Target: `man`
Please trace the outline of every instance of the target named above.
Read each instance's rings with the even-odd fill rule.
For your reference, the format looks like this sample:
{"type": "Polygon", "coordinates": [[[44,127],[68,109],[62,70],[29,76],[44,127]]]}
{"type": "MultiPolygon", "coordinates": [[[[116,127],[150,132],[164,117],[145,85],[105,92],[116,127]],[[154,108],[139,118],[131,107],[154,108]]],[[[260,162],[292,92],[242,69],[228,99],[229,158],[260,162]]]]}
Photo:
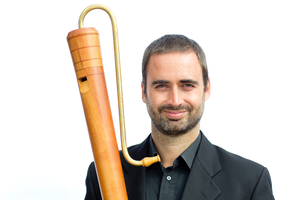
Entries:
{"type": "MultiPolygon", "coordinates": [[[[270,200],[274,199],[272,192],[271,180],[267,169],[259,164],[230,153],[218,147],[211,144],[200,130],[200,120],[202,116],[205,102],[210,96],[211,87],[207,69],[205,56],[200,46],[194,41],[182,35],[166,35],[151,43],[144,52],[142,67],[143,79],[141,86],[142,90],[142,100],[146,104],[151,121],[151,133],[143,143],[129,148],[129,154],[135,159],[140,159],[151,156],[160,155],[162,163],[156,163],[147,168],[135,167],[128,164],[120,153],[125,180],[129,200],[213,200],[270,200]]],[[[101,199],[99,187],[96,176],[95,167],[93,163],[89,167],[86,183],[87,189],[86,200],[101,199]]]]}

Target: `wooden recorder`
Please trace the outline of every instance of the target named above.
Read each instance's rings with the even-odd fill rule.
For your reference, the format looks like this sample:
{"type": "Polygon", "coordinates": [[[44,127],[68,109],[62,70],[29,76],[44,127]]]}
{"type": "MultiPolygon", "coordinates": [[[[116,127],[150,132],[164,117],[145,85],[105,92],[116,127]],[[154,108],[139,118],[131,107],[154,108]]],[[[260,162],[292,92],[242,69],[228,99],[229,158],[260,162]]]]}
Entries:
{"type": "Polygon", "coordinates": [[[160,160],[159,156],[144,159],[140,161],[133,160],[128,153],[125,134],[125,128],[123,103],[119,52],[117,26],[115,18],[111,10],[105,6],[97,4],[87,7],[81,14],[79,20],[79,29],[70,32],[67,37],[68,42],[75,70],[85,115],[89,133],[98,179],[103,200],[127,200],[127,194],[120,158],[119,150],[117,144],[112,117],[107,90],[102,61],[99,38],[98,32],[93,28],[83,28],[83,20],[87,13],[94,9],[102,9],[108,13],[112,22],[114,44],[117,85],[119,112],[121,138],[123,155],[128,162],[133,165],[146,167],[160,160]]]}

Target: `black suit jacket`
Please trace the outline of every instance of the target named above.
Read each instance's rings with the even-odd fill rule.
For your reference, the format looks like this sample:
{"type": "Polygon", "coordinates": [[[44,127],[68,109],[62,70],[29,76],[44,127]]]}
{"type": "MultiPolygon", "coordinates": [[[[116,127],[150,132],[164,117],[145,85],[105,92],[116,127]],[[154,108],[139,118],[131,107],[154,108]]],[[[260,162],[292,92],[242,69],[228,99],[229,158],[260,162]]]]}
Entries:
{"type": "MultiPolygon", "coordinates": [[[[182,200],[274,200],[269,172],[266,168],[254,162],[228,152],[221,148],[211,144],[201,131],[202,136],[200,145],[195,157],[183,194],[182,200]]],[[[126,186],[129,200],[145,200],[146,168],[133,166],[127,163],[122,154],[120,152],[126,186]]],[[[86,182],[87,191],[85,200],[100,200],[101,198],[100,191],[96,174],[94,163],[89,166],[86,182]]],[[[147,155],[150,135],[143,143],[133,146],[128,149],[132,158],[140,160],[149,155],[148,154],[147,155]]]]}

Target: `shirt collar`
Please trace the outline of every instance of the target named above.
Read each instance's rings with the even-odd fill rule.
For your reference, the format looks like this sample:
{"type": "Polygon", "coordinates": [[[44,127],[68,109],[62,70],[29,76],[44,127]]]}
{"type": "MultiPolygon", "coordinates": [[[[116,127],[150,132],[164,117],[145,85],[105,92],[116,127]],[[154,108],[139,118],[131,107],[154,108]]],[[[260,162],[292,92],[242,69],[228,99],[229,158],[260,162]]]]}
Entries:
{"type": "Polygon", "coordinates": [[[199,132],[199,134],[195,141],[180,155],[186,163],[190,169],[191,169],[196,153],[200,144],[201,139],[201,135],[199,132]]]}
{"type": "MultiPolygon", "coordinates": [[[[183,159],[190,169],[191,169],[193,162],[194,159],[197,151],[200,144],[201,139],[201,135],[199,131],[199,134],[195,141],[178,157],[181,157],[183,159]]],[[[149,154],[150,156],[154,156],[158,155],[158,153],[154,144],[152,137],[150,137],[149,144],[149,154]]],[[[176,161],[178,159],[177,157],[176,161]]]]}

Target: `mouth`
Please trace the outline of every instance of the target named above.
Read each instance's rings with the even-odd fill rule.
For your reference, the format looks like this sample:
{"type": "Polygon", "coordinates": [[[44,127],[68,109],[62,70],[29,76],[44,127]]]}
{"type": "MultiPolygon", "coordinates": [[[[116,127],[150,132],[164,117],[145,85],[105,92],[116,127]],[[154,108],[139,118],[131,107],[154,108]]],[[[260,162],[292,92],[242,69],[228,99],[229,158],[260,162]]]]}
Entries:
{"type": "Polygon", "coordinates": [[[187,112],[185,111],[174,111],[167,110],[163,111],[169,118],[178,120],[179,119],[187,112]]]}

